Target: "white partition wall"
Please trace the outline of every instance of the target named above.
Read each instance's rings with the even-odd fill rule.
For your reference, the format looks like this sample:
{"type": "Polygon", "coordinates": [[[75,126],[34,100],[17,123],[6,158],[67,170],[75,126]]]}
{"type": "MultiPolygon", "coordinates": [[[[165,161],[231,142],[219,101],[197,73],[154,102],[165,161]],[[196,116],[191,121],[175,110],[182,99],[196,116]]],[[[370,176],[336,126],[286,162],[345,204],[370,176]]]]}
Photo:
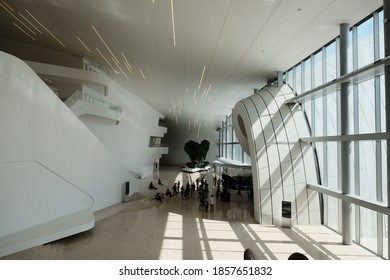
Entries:
{"type": "Polygon", "coordinates": [[[125,182],[129,180],[132,185],[137,185],[135,179],[89,129],[84,125],[25,63],[13,56],[0,52],[0,129],[1,133],[0,142],[0,256],[67,236],[94,227],[93,212],[117,203],[121,201],[125,182]]]}
{"type": "Polygon", "coordinates": [[[271,86],[265,88],[251,96],[237,103],[233,111],[233,125],[237,137],[244,151],[251,157],[253,178],[255,219],[262,224],[269,224],[282,225],[282,201],[290,201],[292,206],[292,224],[320,224],[320,211],[318,194],[306,188],[307,182],[317,182],[317,177],[313,152],[310,144],[300,142],[299,139],[308,135],[308,129],[303,114],[299,105],[288,106],[283,103],[294,95],[288,85],[281,88],[271,86]]]}

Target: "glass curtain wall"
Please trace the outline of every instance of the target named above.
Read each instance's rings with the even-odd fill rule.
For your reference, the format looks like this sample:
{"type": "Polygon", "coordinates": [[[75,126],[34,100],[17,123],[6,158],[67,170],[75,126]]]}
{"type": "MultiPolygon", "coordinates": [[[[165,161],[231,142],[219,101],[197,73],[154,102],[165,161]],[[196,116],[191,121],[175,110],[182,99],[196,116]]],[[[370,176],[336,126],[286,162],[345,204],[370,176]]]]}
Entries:
{"type": "MultiPolygon", "coordinates": [[[[374,140],[364,141],[352,141],[350,153],[351,167],[349,172],[353,188],[353,194],[363,200],[387,203],[387,189],[386,140],[374,140]]],[[[350,85],[348,98],[349,106],[350,134],[373,134],[385,132],[385,89],[383,76],[377,76],[357,84],[350,85]]],[[[285,72],[286,82],[297,95],[331,81],[339,77],[339,38],[337,38],[295,66],[285,72]]],[[[353,71],[372,63],[384,57],[383,11],[377,11],[357,25],[350,28],[348,52],[348,72],[353,71]]],[[[340,135],[340,92],[336,92],[307,101],[302,104],[310,129],[312,137],[340,135]]],[[[383,256],[388,259],[387,244],[388,235],[387,228],[387,217],[379,213],[356,205],[353,212],[354,230],[354,241],[383,256]]],[[[340,190],[340,142],[335,141],[312,142],[318,157],[321,181],[323,186],[333,190],[340,190]]],[[[341,233],[341,201],[333,197],[324,196],[324,221],[327,226],[341,233]]]]}
{"type": "Polygon", "coordinates": [[[231,160],[240,161],[238,162],[244,163],[251,164],[251,159],[242,149],[235,134],[232,124],[232,114],[231,116],[226,117],[226,121],[221,123],[221,128],[219,132],[219,157],[225,158],[231,160]]]}

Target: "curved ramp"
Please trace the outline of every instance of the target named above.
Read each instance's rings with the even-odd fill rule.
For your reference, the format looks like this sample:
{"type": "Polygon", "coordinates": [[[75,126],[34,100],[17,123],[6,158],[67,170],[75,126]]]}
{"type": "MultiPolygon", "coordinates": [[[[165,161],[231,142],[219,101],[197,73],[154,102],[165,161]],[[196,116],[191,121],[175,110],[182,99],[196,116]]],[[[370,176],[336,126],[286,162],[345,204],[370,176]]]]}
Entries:
{"type": "Polygon", "coordinates": [[[6,213],[13,212],[12,215],[0,215],[0,256],[4,256],[21,250],[52,241],[87,230],[93,227],[95,219],[92,212],[93,198],[74,185],[39,162],[33,161],[27,161],[23,162],[16,162],[0,163],[0,178],[1,192],[6,195],[0,196],[0,213],[6,213]],[[37,194],[43,197],[37,200],[37,194]]]}
{"type": "Polygon", "coordinates": [[[254,216],[259,223],[281,225],[282,221],[282,201],[290,201],[292,206],[292,224],[320,224],[320,211],[318,194],[306,188],[308,182],[317,182],[317,176],[312,148],[308,143],[300,142],[299,138],[308,136],[308,129],[301,108],[298,104],[290,106],[283,103],[294,95],[288,85],[281,88],[271,86],[265,88],[253,95],[237,103],[233,111],[233,125],[237,137],[244,151],[251,157],[254,189],[254,216]]]}

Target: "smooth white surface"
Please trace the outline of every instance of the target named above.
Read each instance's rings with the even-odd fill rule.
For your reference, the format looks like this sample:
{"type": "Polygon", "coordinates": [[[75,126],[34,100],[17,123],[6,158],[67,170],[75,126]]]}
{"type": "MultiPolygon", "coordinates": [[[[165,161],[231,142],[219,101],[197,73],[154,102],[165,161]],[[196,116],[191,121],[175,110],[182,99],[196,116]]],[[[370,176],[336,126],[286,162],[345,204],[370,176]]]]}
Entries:
{"type": "Polygon", "coordinates": [[[251,155],[254,191],[254,215],[256,220],[263,224],[271,223],[277,225],[281,225],[281,200],[292,201],[292,224],[320,224],[319,200],[317,195],[311,190],[306,189],[306,182],[316,182],[316,174],[313,153],[309,144],[299,142],[299,136],[307,135],[307,127],[302,117],[302,113],[298,105],[290,108],[283,102],[292,95],[291,89],[285,85],[281,88],[268,87],[253,95],[237,103],[233,111],[233,125],[237,138],[242,146],[248,147],[251,155]],[[243,121],[240,128],[238,119],[239,114],[243,121]],[[246,137],[242,130],[244,125],[246,137]]]}
{"type": "MultiPolygon", "coordinates": [[[[21,229],[27,229],[47,221],[60,218],[85,208],[89,208],[94,211],[107,207],[121,201],[125,182],[130,181],[133,191],[137,190],[137,181],[118,161],[112,154],[39,78],[25,63],[10,55],[0,52],[0,82],[2,86],[0,108],[0,163],[4,164],[12,162],[38,162],[49,169],[71,185],[75,186],[92,197],[95,203],[91,205],[91,200],[82,197],[66,184],[55,176],[45,175],[32,171],[31,167],[27,167],[10,171],[4,170],[0,179],[0,192],[2,200],[9,200],[1,204],[0,221],[7,221],[5,227],[2,223],[1,233],[8,235],[21,229]],[[28,196],[29,202],[23,196],[25,192],[28,196]],[[66,197],[70,201],[62,201],[66,197]]],[[[58,228],[59,232],[64,229],[58,228]]]]}
{"type": "Polygon", "coordinates": [[[54,173],[45,167],[36,162],[26,162],[0,163],[0,170],[1,194],[0,199],[0,213],[4,213],[0,218],[0,238],[9,234],[23,230],[75,212],[91,208],[93,204],[93,198],[54,173]],[[43,196],[44,199],[36,199],[37,195],[43,196]]]}

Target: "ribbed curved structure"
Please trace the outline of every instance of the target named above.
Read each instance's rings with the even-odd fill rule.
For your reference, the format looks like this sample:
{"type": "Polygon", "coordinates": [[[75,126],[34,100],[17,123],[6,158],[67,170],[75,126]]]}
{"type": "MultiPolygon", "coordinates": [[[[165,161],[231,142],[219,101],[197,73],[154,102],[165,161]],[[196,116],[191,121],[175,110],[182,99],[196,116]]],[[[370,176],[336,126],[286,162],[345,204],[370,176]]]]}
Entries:
{"type": "Polygon", "coordinates": [[[262,224],[282,225],[282,201],[290,201],[292,207],[291,220],[293,224],[320,224],[320,208],[318,194],[306,188],[308,182],[317,183],[317,175],[312,147],[307,143],[303,143],[298,139],[308,136],[308,128],[301,108],[298,104],[290,105],[284,104],[285,100],[294,96],[288,85],[281,88],[270,86],[237,103],[233,111],[233,125],[237,137],[244,151],[251,157],[253,178],[255,219],[262,224]]]}

